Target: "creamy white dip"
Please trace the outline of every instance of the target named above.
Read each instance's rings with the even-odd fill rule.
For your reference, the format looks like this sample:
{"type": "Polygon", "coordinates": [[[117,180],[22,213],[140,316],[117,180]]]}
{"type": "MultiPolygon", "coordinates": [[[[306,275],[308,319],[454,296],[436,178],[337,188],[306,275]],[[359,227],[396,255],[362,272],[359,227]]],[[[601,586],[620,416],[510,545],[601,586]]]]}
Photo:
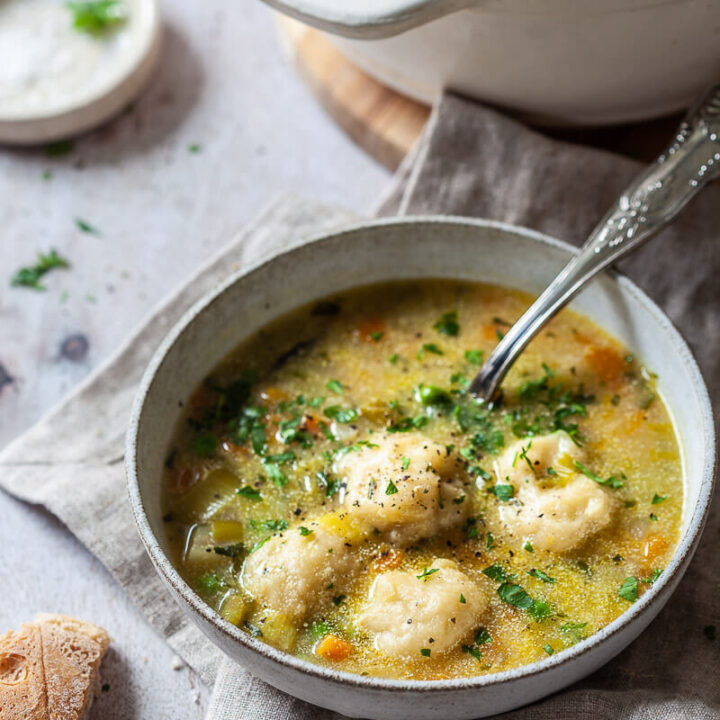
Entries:
{"type": "Polygon", "coordinates": [[[124,0],[128,19],[106,34],[94,36],[73,27],[74,15],[63,0],[0,0],[0,118],[30,118],[67,111],[89,102],[122,80],[132,70],[142,52],[145,39],[139,20],[141,0],[124,0]]]}

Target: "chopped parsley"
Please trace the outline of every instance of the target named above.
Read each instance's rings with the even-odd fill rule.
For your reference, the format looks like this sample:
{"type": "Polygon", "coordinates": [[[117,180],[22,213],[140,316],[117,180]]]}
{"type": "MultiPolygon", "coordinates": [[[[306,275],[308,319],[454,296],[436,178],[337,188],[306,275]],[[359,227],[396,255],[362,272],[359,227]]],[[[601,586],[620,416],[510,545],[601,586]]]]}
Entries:
{"type": "Polygon", "coordinates": [[[326,388],[330,391],[337,394],[343,394],[343,385],[339,380],[335,379],[330,379],[326,384],[326,388]]]}
{"type": "Polygon", "coordinates": [[[656,505],[654,504],[659,504],[667,500],[669,496],[662,496],[657,493],[655,493],[651,501],[651,504],[656,505]]]}
{"type": "Polygon", "coordinates": [[[444,355],[444,353],[438,345],[434,343],[425,343],[422,347],[417,356],[418,360],[422,360],[425,353],[428,353],[438,355],[444,355]]]}
{"type": "Polygon", "coordinates": [[[415,390],[414,394],[417,401],[426,406],[449,405],[452,401],[449,393],[445,390],[436,386],[430,385],[424,385],[420,384],[415,390]]]}
{"type": "Polygon", "coordinates": [[[353,409],[345,409],[337,405],[331,406],[324,409],[324,414],[329,418],[336,420],[341,423],[348,424],[354,421],[358,416],[357,410],[353,409]]]}
{"type": "Polygon", "coordinates": [[[264,459],[262,464],[265,471],[270,479],[274,483],[279,487],[284,487],[289,483],[289,479],[281,469],[279,463],[275,462],[270,462],[266,459],[264,459]]]}
{"type": "Polygon", "coordinates": [[[188,152],[192,154],[196,154],[200,153],[201,149],[202,149],[200,144],[198,143],[192,143],[187,148],[188,152]]]}
{"type": "Polygon", "coordinates": [[[70,266],[68,261],[59,255],[55,249],[51,249],[48,254],[38,253],[35,265],[20,268],[12,277],[10,282],[11,286],[20,287],[27,287],[39,291],[43,291],[47,288],[40,283],[40,279],[51,270],[59,268],[67,268],[70,266]]]}
{"type": "Polygon", "coordinates": [[[531,553],[535,551],[534,550],[532,544],[528,541],[526,541],[523,546],[524,550],[531,553]]]}
{"type": "Polygon", "coordinates": [[[369,337],[375,342],[379,342],[382,338],[384,336],[384,332],[380,331],[378,331],[370,333],[369,337]]]}
{"type": "Polygon", "coordinates": [[[630,602],[637,600],[638,594],[638,579],[635,577],[628,577],[623,582],[618,592],[618,596],[630,602]]]}
{"type": "Polygon", "coordinates": [[[399,358],[398,354],[395,353],[389,357],[388,362],[393,365],[396,364],[399,358]]]}
{"type": "Polygon", "coordinates": [[[486,550],[488,551],[494,548],[495,546],[493,533],[488,531],[487,535],[486,536],[486,550]]]}
{"type": "Polygon", "coordinates": [[[611,476],[604,479],[591,471],[584,465],[575,459],[574,464],[577,469],[588,478],[601,485],[613,488],[614,489],[622,488],[624,484],[621,479],[615,476],[611,476]]]}
{"type": "Polygon", "coordinates": [[[218,445],[218,440],[214,433],[206,431],[195,436],[192,441],[191,444],[192,449],[195,454],[201,457],[210,457],[214,455],[218,445]]]}
{"type": "Polygon", "coordinates": [[[482,661],[482,655],[480,650],[476,647],[467,645],[462,645],[462,651],[469,654],[473,657],[478,661],[482,661]]]}
{"type": "Polygon", "coordinates": [[[200,591],[208,593],[215,593],[221,590],[223,586],[223,582],[217,574],[213,572],[209,572],[198,578],[196,585],[200,591]]]}
{"type": "Polygon", "coordinates": [[[467,350],[464,354],[465,360],[469,363],[473,365],[482,365],[484,352],[481,350],[467,350]]]}
{"type": "Polygon", "coordinates": [[[482,571],[486,576],[493,580],[497,582],[502,582],[506,581],[509,577],[502,566],[498,564],[493,564],[482,571]]]}
{"type": "Polygon", "coordinates": [[[423,415],[412,417],[406,417],[395,423],[387,428],[387,432],[391,433],[404,432],[409,432],[415,429],[419,429],[425,426],[430,421],[427,417],[423,415]]]}
{"type": "Polygon", "coordinates": [[[246,498],[251,499],[255,501],[261,501],[262,497],[261,493],[257,489],[250,486],[244,486],[236,490],[236,494],[246,498]]]}
{"type": "Polygon", "coordinates": [[[301,536],[307,536],[313,533],[313,531],[304,526],[299,526],[299,531],[301,536]]]}
{"type": "Polygon", "coordinates": [[[543,649],[546,654],[550,656],[554,654],[554,650],[551,645],[547,644],[543,646],[543,649]]]}
{"type": "Polygon", "coordinates": [[[438,321],[432,327],[438,332],[450,336],[458,336],[460,328],[458,321],[458,315],[457,311],[449,311],[442,314],[438,321]]]}
{"type": "Polygon", "coordinates": [[[528,610],[533,606],[534,601],[523,588],[518,585],[508,582],[503,582],[497,589],[498,596],[505,602],[521,609],[528,610]]]}
{"type": "Polygon", "coordinates": [[[76,226],[82,231],[89,234],[100,235],[100,231],[96,228],[84,220],[76,216],[75,221],[76,226]]]}
{"type": "Polygon", "coordinates": [[[422,573],[416,576],[417,579],[421,579],[426,578],[435,573],[438,572],[439,568],[430,568],[425,567],[422,573]]]}
{"type": "Polygon", "coordinates": [[[80,2],[66,2],[73,16],[73,26],[76,30],[94,35],[101,35],[115,28],[126,21],[127,13],[124,4],[118,0],[88,0],[80,2]]]}
{"type": "Polygon", "coordinates": [[[340,606],[338,605],[342,604],[346,597],[346,595],[339,595],[332,598],[333,602],[335,606],[340,606]]]}
{"type": "Polygon", "coordinates": [[[266,519],[268,520],[259,521],[251,520],[250,523],[254,530],[261,528],[273,531],[274,532],[280,532],[287,529],[288,525],[287,521],[283,519],[266,519]]]}
{"type": "Polygon", "coordinates": [[[498,484],[488,488],[488,492],[494,494],[499,500],[503,502],[508,501],[514,497],[514,486],[509,484],[498,484]]]}
{"type": "Polygon", "coordinates": [[[244,545],[240,543],[230,545],[222,546],[217,546],[213,547],[213,550],[216,554],[229,557],[234,558],[241,556],[244,552],[244,545]]]}
{"type": "Polygon", "coordinates": [[[411,459],[408,457],[402,457],[401,465],[403,470],[407,470],[409,467],[411,463],[411,459]]]}
{"type": "Polygon", "coordinates": [[[474,644],[479,645],[487,644],[492,642],[492,638],[488,632],[484,627],[480,627],[476,632],[474,638],[474,644]]]}
{"type": "Polygon", "coordinates": [[[462,604],[466,604],[466,600],[465,596],[461,593],[459,598],[459,602],[462,604]]]}
{"type": "Polygon", "coordinates": [[[527,574],[538,579],[545,583],[550,583],[552,584],[556,582],[556,579],[551,577],[542,571],[535,568],[530,569],[527,574]]]}
{"type": "Polygon", "coordinates": [[[393,495],[397,493],[398,493],[398,489],[394,483],[390,480],[386,488],[385,493],[387,495],[393,495]]]}
{"type": "Polygon", "coordinates": [[[423,648],[420,650],[420,654],[425,657],[430,657],[431,655],[431,649],[427,648],[423,648]]]}

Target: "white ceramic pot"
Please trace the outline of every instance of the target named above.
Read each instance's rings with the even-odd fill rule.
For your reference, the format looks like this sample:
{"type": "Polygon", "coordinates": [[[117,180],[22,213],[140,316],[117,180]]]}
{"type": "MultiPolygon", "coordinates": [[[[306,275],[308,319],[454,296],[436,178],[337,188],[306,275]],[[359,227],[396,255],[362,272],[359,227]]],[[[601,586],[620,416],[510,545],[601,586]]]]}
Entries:
{"type": "Polygon", "coordinates": [[[432,102],[444,87],[517,111],[540,121],[552,123],[603,124],[637,120],[668,113],[687,106],[698,93],[720,77],[720,0],[265,0],[276,9],[329,32],[330,39],[359,66],[388,85],[425,102],[432,102]]]}
{"type": "Polygon", "coordinates": [[[660,577],[623,615],[589,638],[553,656],[515,670],[479,677],[431,682],[381,679],[343,673],[303,661],[258,641],[221,618],[186,583],[169,561],[160,501],[162,470],[182,402],[230,350],[260,327],[297,306],[357,285],[394,279],[441,277],[492,282],[539,293],[574,252],[569,246],[535,232],[488,221],[430,218],[376,221],[308,243],[242,270],[188,312],[159,348],[145,375],[134,406],[127,444],[126,461],[130,498],[140,534],[159,573],[190,618],[226,653],[272,685],[295,696],[352,717],[424,720],[456,720],[498,714],[546,696],[589,674],[627,646],[659,612],[682,577],[696,547],[708,509],[713,486],[714,428],[708,396],[701,376],[686,344],[664,314],[630,280],[616,274],[604,274],[572,302],[572,307],[593,319],[630,347],[659,377],[659,389],[671,412],[683,451],[685,498],[682,535],[674,556],[660,577]]]}

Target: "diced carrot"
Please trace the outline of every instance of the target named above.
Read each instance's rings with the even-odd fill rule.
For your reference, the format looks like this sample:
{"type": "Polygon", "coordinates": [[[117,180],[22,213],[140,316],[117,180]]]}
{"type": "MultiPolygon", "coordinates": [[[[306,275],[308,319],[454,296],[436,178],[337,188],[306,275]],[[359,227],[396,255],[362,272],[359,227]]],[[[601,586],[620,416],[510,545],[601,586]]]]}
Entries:
{"type": "Polygon", "coordinates": [[[320,422],[317,416],[305,414],[302,419],[302,428],[311,434],[316,435],[320,433],[320,422]]]}
{"type": "Polygon", "coordinates": [[[640,426],[647,415],[647,410],[637,410],[628,415],[627,419],[622,425],[624,433],[627,435],[633,434],[640,426]]]}
{"type": "Polygon", "coordinates": [[[277,403],[288,400],[289,396],[286,392],[279,388],[275,387],[269,387],[261,392],[262,399],[268,402],[273,403],[277,403]]]}
{"type": "Polygon", "coordinates": [[[482,331],[484,339],[488,341],[493,340],[499,339],[497,334],[498,326],[494,324],[487,324],[482,327],[482,331]]]}
{"type": "Polygon", "coordinates": [[[346,659],[352,653],[353,649],[352,645],[344,639],[334,635],[326,635],[318,642],[315,648],[315,654],[327,660],[337,661],[346,659]]]}
{"type": "Polygon", "coordinates": [[[186,468],[177,468],[173,470],[170,480],[170,485],[174,492],[181,494],[187,492],[190,488],[196,484],[199,478],[198,474],[186,468]]]}
{"type": "Polygon", "coordinates": [[[585,358],[591,370],[597,375],[600,380],[607,382],[611,382],[619,378],[625,367],[625,359],[615,350],[608,347],[603,347],[593,346],[588,349],[585,354],[585,358]]]}
{"type": "Polygon", "coordinates": [[[405,555],[404,551],[383,547],[379,556],[374,560],[373,565],[378,572],[385,572],[399,567],[403,562],[405,555]]]}
{"type": "Polygon", "coordinates": [[[583,345],[589,345],[593,343],[592,339],[585,335],[579,332],[575,331],[572,334],[573,339],[579,343],[583,345]]]}
{"type": "Polygon", "coordinates": [[[375,342],[379,339],[380,335],[386,331],[386,323],[381,319],[369,319],[362,323],[355,331],[360,338],[366,342],[375,342]]]}
{"type": "Polygon", "coordinates": [[[642,549],[642,554],[645,570],[649,572],[655,569],[659,560],[661,565],[670,544],[667,539],[659,535],[649,535],[642,549]]]}

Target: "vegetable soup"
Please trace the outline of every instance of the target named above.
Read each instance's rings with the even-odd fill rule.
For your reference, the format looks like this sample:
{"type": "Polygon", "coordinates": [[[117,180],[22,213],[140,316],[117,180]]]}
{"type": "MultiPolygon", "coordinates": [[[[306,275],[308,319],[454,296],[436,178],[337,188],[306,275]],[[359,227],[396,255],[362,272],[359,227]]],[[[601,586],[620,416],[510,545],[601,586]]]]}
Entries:
{"type": "Polygon", "coordinates": [[[565,309],[529,345],[505,380],[501,397],[490,406],[468,394],[467,385],[509,326],[532,301],[527,294],[490,285],[429,279],[359,288],[299,309],[255,333],[219,365],[189,400],[167,459],[163,490],[164,522],[176,565],[187,582],[227,620],[258,639],[312,662],[359,674],[429,680],[478,675],[512,669],[564,650],[611,622],[650,588],[669,560],[679,537],[683,499],[681,457],[669,414],[657,392],[653,373],[617,341],[584,317],[565,309]]]}

